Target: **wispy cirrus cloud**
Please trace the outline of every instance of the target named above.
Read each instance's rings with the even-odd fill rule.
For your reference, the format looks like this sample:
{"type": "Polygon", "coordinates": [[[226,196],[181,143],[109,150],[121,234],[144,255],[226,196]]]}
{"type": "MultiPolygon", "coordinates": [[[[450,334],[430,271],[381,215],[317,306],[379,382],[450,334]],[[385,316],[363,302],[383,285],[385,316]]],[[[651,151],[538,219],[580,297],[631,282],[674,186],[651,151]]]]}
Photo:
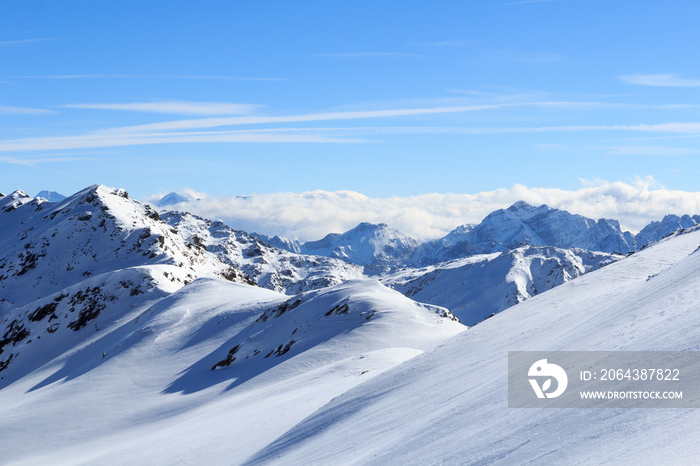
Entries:
{"type": "Polygon", "coordinates": [[[0,105],[0,114],[11,115],[29,115],[50,114],[55,112],[51,110],[43,109],[32,108],[12,106],[0,105]]]}
{"type": "Polygon", "coordinates": [[[613,155],[631,155],[654,156],[679,156],[700,154],[700,149],[681,147],[655,146],[644,145],[642,146],[615,146],[605,148],[613,155]]]}
{"type": "MultiPolygon", "coordinates": [[[[689,108],[700,108],[698,105],[686,104],[656,105],[618,103],[612,102],[566,101],[518,101],[515,97],[512,101],[504,100],[491,103],[468,105],[447,105],[412,108],[398,108],[379,110],[344,111],[274,116],[242,116],[219,118],[205,118],[178,120],[110,129],[104,132],[160,131],[201,129],[228,126],[279,123],[292,123],[382,118],[438,114],[474,112],[517,107],[535,107],[568,110],[603,109],[660,109],[673,110],[689,108]]],[[[510,128],[508,132],[522,132],[517,128],[510,128]]]]}
{"type": "Polygon", "coordinates": [[[58,163],[78,161],[92,160],[94,157],[76,156],[40,157],[12,157],[0,156],[0,162],[16,165],[29,166],[34,166],[46,163],[58,163]]]}
{"type": "MultiPolygon", "coordinates": [[[[663,133],[693,136],[700,134],[700,122],[675,122],[651,124],[609,125],[515,126],[487,127],[406,126],[318,127],[255,128],[254,125],[362,120],[484,111],[519,106],[523,107],[534,106],[558,109],[579,109],[604,107],[615,104],[592,102],[547,101],[543,102],[511,102],[483,105],[453,106],[410,108],[397,108],[381,110],[347,111],[272,116],[250,115],[186,119],[123,127],[107,128],[83,134],[57,137],[44,137],[13,139],[0,141],[0,152],[17,152],[58,150],[155,144],[188,143],[348,143],[370,142],[365,138],[372,135],[383,134],[517,134],[559,132],[589,132],[598,131],[663,133]],[[232,130],[213,130],[221,127],[252,126],[248,129],[232,130]]],[[[84,104],[80,107],[149,111],[175,111],[172,105],[185,105],[184,111],[206,111],[196,103],[167,103],[164,108],[161,103],[140,104],[84,104]]]]}
{"type": "Polygon", "coordinates": [[[73,136],[28,138],[0,141],[0,152],[16,152],[61,150],[160,144],[187,143],[356,143],[364,141],[358,139],[342,138],[314,135],[280,134],[271,134],[263,132],[215,131],[203,132],[145,133],[97,134],[93,133],[73,136]]]}
{"type": "Polygon", "coordinates": [[[191,119],[124,127],[103,131],[108,132],[158,131],[200,129],[228,126],[276,123],[289,123],[363,119],[409,116],[479,111],[503,107],[501,103],[491,105],[482,105],[422,108],[408,108],[381,110],[332,112],[275,116],[253,116],[218,118],[191,119]]]}
{"type": "Polygon", "coordinates": [[[531,64],[540,64],[545,63],[560,62],[565,59],[560,55],[552,53],[534,52],[526,52],[515,50],[503,49],[505,50],[490,50],[485,53],[485,59],[500,62],[531,64]]]}
{"type": "Polygon", "coordinates": [[[11,47],[26,46],[35,44],[41,42],[50,41],[55,39],[49,38],[38,38],[34,39],[11,40],[7,41],[0,41],[0,47],[11,47]]]}
{"type": "Polygon", "coordinates": [[[700,87],[700,79],[689,79],[680,77],[675,74],[634,74],[630,75],[624,75],[618,76],[618,79],[626,83],[635,85],[659,87],[700,87]]]}
{"type": "Polygon", "coordinates": [[[684,123],[641,124],[633,125],[576,125],[554,126],[510,127],[446,127],[424,126],[379,126],[349,127],[299,128],[282,128],[259,130],[267,132],[314,133],[323,133],[329,135],[349,134],[356,135],[401,134],[480,134],[484,135],[495,134],[522,134],[560,132],[577,132],[610,131],[635,132],[666,133],[674,134],[695,135],[700,134],[700,122],[684,123]]]}
{"type": "Polygon", "coordinates": [[[517,0],[519,1],[515,1],[504,3],[499,4],[493,6],[505,6],[522,5],[526,4],[547,3],[556,2],[560,0],[517,0]]]}
{"type": "Polygon", "coordinates": [[[234,115],[249,114],[261,108],[261,105],[229,103],[211,102],[199,102],[169,101],[167,102],[120,103],[82,104],[74,104],[64,105],[65,108],[129,111],[150,113],[167,114],[194,115],[234,115]]]}
{"type": "Polygon", "coordinates": [[[443,40],[445,41],[422,42],[415,43],[414,45],[421,46],[430,47],[434,47],[457,48],[470,47],[476,44],[476,41],[470,40],[443,40]]]}
{"type": "Polygon", "coordinates": [[[155,74],[151,75],[143,74],[65,74],[63,75],[24,75],[0,76],[3,79],[38,79],[61,80],[86,79],[171,79],[194,80],[212,80],[235,81],[286,81],[289,79],[281,78],[255,77],[229,76],[219,75],[161,75],[155,74]]]}
{"type": "Polygon", "coordinates": [[[516,201],[523,200],[533,205],[545,204],[592,218],[614,218],[619,220],[624,228],[637,231],[653,220],[659,220],[668,213],[685,214],[696,214],[700,212],[700,192],[675,191],[662,188],[651,176],[630,182],[595,180],[591,182],[582,179],[580,189],[567,190],[551,188],[539,188],[516,184],[510,188],[469,194],[440,194],[436,193],[405,197],[374,198],[352,191],[314,191],[299,193],[277,193],[230,197],[203,197],[200,201],[183,204],[177,207],[210,218],[221,218],[232,226],[243,230],[306,240],[316,240],[332,232],[344,232],[362,222],[386,223],[420,240],[440,238],[461,224],[479,222],[492,211],[507,207],[516,201]]]}
{"type": "Polygon", "coordinates": [[[278,116],[248,116],[192,119],[100,130],[85,134],[59,137],[44,137],[15,139],[0,141],[0,152],[19,152],[92,148],[155,144],[188,143],[349,143],[367,142],[363,139],[289,131],[246,130],[240,131],[191,131],[228,126],[289,122],[293,123],[376,118],[474,111],[498,107],[496,106],[464,106],[462,107],[443,107],[324,113],[278,116]]]}
{"type": "Polygon", "coordinates": [[[314,54],[315,57],[323,58],[342,59],[367,59],[390,58],[428,58],[423,55],[411,53],[389,52],[351,52],[347,53],[324,53],[314,54]]]}

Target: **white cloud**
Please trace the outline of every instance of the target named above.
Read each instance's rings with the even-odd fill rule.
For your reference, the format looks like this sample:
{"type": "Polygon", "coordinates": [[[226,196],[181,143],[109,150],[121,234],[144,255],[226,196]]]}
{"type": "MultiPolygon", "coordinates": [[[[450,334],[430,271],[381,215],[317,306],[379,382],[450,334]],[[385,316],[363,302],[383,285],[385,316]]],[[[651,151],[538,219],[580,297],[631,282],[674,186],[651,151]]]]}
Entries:
{"type": "Polygon", "coordinates": [[[26,39],[20,40],[0,41],[0,47],[10,47],[30,45],[36,43],[45,41],[54,40],[47,38],[39,38],[37,39],[26,39]]]}
{"type": "Polygon", "coordinates": [[[199,115],[234,115],[249,114],[260,108],[260,105],[211,102],[195,102],[172,101],[168,102],[123,103],[81,104],[77,104],[63,105],[68,108],[111,110],[132,111],[149,113],[168,114],[199,115]]]}
{"type": "Polygon", "coordinates": [[[517,184],[509,189],[500,189],[472,194],[429,194],[407,197],[373,198],[351,191],[257,194],[237,197],[210,197],[178,207],[208,218],[220,218],[238,229],[307,240],[318,239],[332,232],[343,232],[364,221],[377,223],[383,222],[421,240],[441,237],[461,224],[479,222],[492,211],[507,207],[520,199],[534,205],[544,204],[596,219],[611,218],[619,220],[624,228],[637,231],[653,220],[660,220],[665,214],[700,214],[700,192],[671,191],[659,186],[651,176],[631,183],[596,180],[582,183],[582,187],[573,191],[550,188],[532,188],[517,184]]]}
{"type": "Polygon", "coordinates": [[[335,112],[291,115],[275,116],[253,116],[214,118],[190,119],[117,128],[103,131],[112,133],[121,132],[148,131],[158,131],[200,129],[228,126],[278,123],[327,121],[361,119],[396,117],[405,116],[468,112],[492,109],[503,107],[503,104],[495,104],[491,105],[480,105],[448,107],[413,108],[378,110],[335,112]]]}
{"type": "Polygon", "coordinates": [[[315,135],[291,134],[273,134],[261,132],[212,131],[208,132],[143,133],[131,134],[90,134],[75,136],[35,138],[28,138],[0,141],[0,152],[18,152],[112,147],[139,145],[183,143],[356,143],[364,141],[358,139],[338,138],[315,135]]]}
{"type": "Polygon", "coordinates": [[[56,113],[50,110],[22,107],[0,105],[0,114],[28,115],[45,114],[56,113]]]}
{"type": "Polygon", "coordinates": [[[314,57],[341,59],[352,59],[395,58],[425,58],[424,56],[410,53],[388,52],[350,52],[348,53],[327,53],[315,54],[314,57]]]}
{"type": "Polygon", "coordinates": [[[677,156],[699,154],[700,150],[691,148],[659,146],[648,146],[615,146],[606,148],[614,155],[635,155],[658,156],[677,156]]]}
{"type": "MultiPolygon", "coordinates": [[[[292,123],[382,118],[423,115],[475,112],[513,107],[537,107],[567,109],[611,108],[624,107],[624,104],[593,102],[548,101],[550,102],[521,102],[455,106],[447,106],[420,108],[404,108],[380,110],[350,111],[275,116],[248,116],[188,119],[108,129],[101,132],[167,131],[211,128],[229,126],[280,123],[292,123]]],[[[483,133],[542,132],[555,131],[620,130],[637,131],[697,132],[700,128],[700,123],[667,123],[654,125],[590,125],[512,128],[459,128],[460,132],[483,133]]],[[[439,132],[445,128],[436,128],[439,132]]]]}
{"type": "Polygon", "coordinates": [[[361,136],[391,134],[500,134],[519,133],[523,134],[532,133],[566,132],[613,131],[663,133],[678,133],[691,135],[700,134],[700,122],[680,123],[674,123],[627,125],[579,125],[557,126],[511,127],[464,127],[432,126],[399,126],[331,127],[309,128],[295,128],[291,127],[256,130],[246,130],[250,132],[254,132],[302,134],[349,135],[361,136]]]}
{"type": "Polygon", "coordinates": [[[194,127],[210,127],[262,123],[316,121],[340,119],[378,118],[395,116],[468,111],[498,107],[502,105],[489,106],[453,107],[355,112],[347,112],[270,117],[247,116],[237,117],[194,119],[101,130],[81,135],[70,136],[27,138],[0,140],[0,152],[42,151],[175,143],[355,143],[372,142],[361,137],[370,135],[393,134],[478,134],[488,135],[513,133],[518,134],[560,132],[621,131],[700,135],[700,122],[627,125],[575,125],[565,126],[480,128],[476,127],[370,127],[279,128],[221,131],[166,131],[194,127]]]}
{"type": "Polygon", "coordinates": [[[280,78],[249,77],[214,75],[161,75],[115,74],[71,74],[67,75],[24,75],[4,76],[3,79],[41,79],[60,80],[83,79],[173,79],[196,80],[213,80],[236,81],[286,81],[288,79],[280,78]]]}
{"type": "Polygon", "coordinates": [[[645,75],[635,74],[633,75],[624,75],[617,77],[622,81],[630,84],[646,86],[663,87],[700,87],[700,80],[696,79],[688,79],[679,77],[674,74],[651,74],[645,75]]]}
{"type": "MultiPolygon", "coordinates": [[[[416,108],[395,108],[380,110],[348,111],[272,116],[248,115],[185,119],[124,127],[108,128],[84,134],[55,137],[41,137],[0,140],[0,152],[46,151],[154,144],[191,143],[350,143],[370,142],[361,138],[376,134],[489,134],[608,131],[625,132],[677,133],[691,135],[700,134],[700,122],[673,122],[657,124],[615,125],[581,125],[526,127],[473,127],[415,126],[393,127],[257,128],[238,130],[210,130],[214,128],[230,126],[243,126],[279,123],[297,123],[369,119],[484,111],[517,106],[527,107],[532,106],[565,109],[582,109],[621,105],[595,102],[545,101],[541,102],[518,102],[455,106],[439,106],[416,108]]],[[[114,104],[74,104],[68,106],[75,107],[169,113],[211,114],[235,112],[245,113],[253,110],[255,105],[208,102],[153,102],[149,103],[114,104]]],[[[0,105],[0,114],[32,114],[53,113],[48,110],[0,105]]]]}
{"type": "Polygon", "coordinates": [[[470,47],[476,44],[476,41],[470,40],[444,40],[446,41],[422,42],[414,44],[418,46],[435,47],[459,48],[466,47],[470,47]]]}
{"type": "Polygon", "coordinates": [[[55,157],[41,157],[21,158],[0,156],[0,161],[9,164],[27,166],[34,166],[45,163],[58,163],[78,161],[91,160],[91,157],[69,157],[65,156],[55,157]]]}
{"type": "Polygon", "coordinates": [[[521,5],[525,4],[544,3],[555,2],[559,0],[520,0],[518,1],[514,1],[506,3],[499,4],[494,6],[504,6],[521,5]]]}

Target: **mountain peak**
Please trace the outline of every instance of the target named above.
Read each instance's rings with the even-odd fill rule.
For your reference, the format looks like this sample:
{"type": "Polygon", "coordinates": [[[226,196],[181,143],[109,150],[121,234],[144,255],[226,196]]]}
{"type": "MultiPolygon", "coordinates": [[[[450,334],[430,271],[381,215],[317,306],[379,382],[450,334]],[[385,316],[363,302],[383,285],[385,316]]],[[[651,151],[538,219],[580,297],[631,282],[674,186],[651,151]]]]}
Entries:
{"type": "Polygon", "coordinates": [[[193,199],[184,195],[180,194],[176,192],[172,192],[167,194],[154,203],[159,207],[164,207],[178,204],[191,201],[193,199]]]}
{"type": "Polygon", "coordinates": [[[574,247],[594,251],[626,253],[636,248],[635,239],[630,233],[621,231],[620,224],[616,220],[601,219],[597,221],[562,210],[551,208],[544,204],[537,207],[531,205],[524,201],[518,201],[506,209],[497,210],[491,213],[478,225],[462,225],[443,238],[423,244],[416,252],[413,258],[414,264],[427,265],[477,254],[487,254],[511,250],[526,244],[536,246],[552,246],[565,249],[574,247]]]}
{"type": "Polygon", "coordinates": [[[27,198],[31,197],[30,196],[20,189],[18,189],[13,192],[9,195],[14,199],[27,198]]]}
{"type": "Polygon", "coordinates": [[[389,267],[404,262],[414,251],[418,246],[418,242],[411,237],[382,223],[377,224],[363,222],[342,234],[334,233],[328,235],[321,240],[304,243],[301,247],[301,252],[307,254],[313,254],[337,258],[363,266],[389,267]]]}
{"type": "Polygon", "coordinates": [[[25,191],[20,190],[16,190],[9,195],[0,197],[0,210],[3,212],[9,212],[17,210],[21,206],[30,202],[33,199],[24,192],[25,191]]]}
{"type": "Polygon", "coordinates": [[[384,223],[376,223],[378,224],[367,222],[362,222],[354,228],[349,231],[376,231],[390,228],[384,223]]]}
{"type": "Polygon", "coordinates": [[[63,200],[67,197],[55,191],[43,190],[36,195],[37,198],[43,198],[47,200],[49,202],[58,202],[63,200]]]}
{"type": "Polygon", "coordinates": [[[535,207],[522,200],[519,200],[511,205],[507,210],[513,211],[520,210],[531,210],[535,207]]]}

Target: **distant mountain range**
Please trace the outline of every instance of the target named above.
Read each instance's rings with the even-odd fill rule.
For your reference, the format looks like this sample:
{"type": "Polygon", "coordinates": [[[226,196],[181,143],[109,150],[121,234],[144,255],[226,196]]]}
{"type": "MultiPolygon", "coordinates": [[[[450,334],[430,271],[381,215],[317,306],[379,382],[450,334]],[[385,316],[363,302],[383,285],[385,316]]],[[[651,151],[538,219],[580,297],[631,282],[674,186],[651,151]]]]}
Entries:
{"type": "MultiPolygon", "coordinates": [[[[0,262],[0,310],[24,305],[101,274],[124,274],[135,267],[168,264],[178,268],[168,274],[169,280],[178,287],[200,277],[222,276],[290,295],[336,285],[349,280],[375,276],[385,285],[419,301],[448,308],[469,326],[539,293],[615,261],[678,230],[698,224],[700,217],[667,215],[661,222],[653,222],[636,235],[621,231],[618,221],[605,219],[595,220],[544,206],[535,207],[522,202],[491,213],[480,224],[460,226],[441,239],[422,243],[384,224],[363,223],[343,234],[330,234],[320,240],[305,243],[249,233],[187,213],[161,211],[160,215],[148,205],[129,199],[125,192],[96,185],[61,201],[52,202],[41,196],[33,199],[20,190],[0,199],[5,226],[0,243],[4,249],[0,262]],[[42,285],[25,285],[33,281],[42,285]]],[[[159,283],[158,273],[148,270],[148,283],[159,283]]],[[[177,201],[176,196],[166,196],[165,200],[177,201]]]]}
{"type": "Polygon", "coordinates": [[[336,258],[364,266],[366,273],[379,273],[399,267],[421,267],[476,255],[509,251],[524,246],[548,246],[564,249],[573,248],[622,255],[628,254],[655,242],[674,231],[700,224],[700,215],[690,216],[667,215],[663,220],[649,224],[636,235],[622,230],[618,221],[609,219],[595,220],[543,205],[536,207],[520,201],[507,208],[492,212],[480,224],[466,224],[458,227],[442,238],[422,243],[384,224],[373,224],[363,223],[343,234],[333,233],[318,241],[300,242],[278,237],[256,236],[279,247],[295,252],[309,253],[336,258]]]}

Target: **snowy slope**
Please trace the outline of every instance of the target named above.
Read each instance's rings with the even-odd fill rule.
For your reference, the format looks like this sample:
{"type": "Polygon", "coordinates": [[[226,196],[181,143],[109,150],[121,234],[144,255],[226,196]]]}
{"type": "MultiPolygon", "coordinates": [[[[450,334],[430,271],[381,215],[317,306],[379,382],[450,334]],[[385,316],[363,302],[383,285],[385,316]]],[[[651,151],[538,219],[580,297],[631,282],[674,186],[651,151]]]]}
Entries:
{"type": "Polygon", "coordinates": [[[191,280],[200,275],[229,275],[236,280],[244,280],[243,275],[201,248],[188,242],[161,219],[158,214],[147,206],[130,199],[125,191],[94,185],[58,203],[48,203],[40,199],[31,199],[19,191],[0,200],[0,217],[3,227],[0,231],[0,294],[3,300],[0,304],[0,316],[7,307],[22,305],[60,290],[68,284],[76,283],[86,278],[134,266],[163,264],[188,268],[191,280]]]}
{"type": "Polygon", "coordinates": [[[123,312],[148,299],[163,297],[199,277],[218,277],[241,282],[249,281],[246,275],[198,245],[191,243],[166,223],[149,207],[129,199],[126,191],[94,185],[58,203],[50,203],[40,198],[32,199],[19,191],[0,200],[0,317],[0,376],[9,367],[18,365],[31,370],[28,353],[44,352],[58,341],[75,343],[84,340],[108,323],[118,320],[123,312]]]}
{"type": "Polygon", "coordinates": [[[700,306],[700,231],[675,236],[620,261],[555,288],[506,311],[461,334],[430,353],[418,357],[338,397],[252,458],[249,464],[673,464],[697,464],[700,460],[700,410],[634,409],[508,409],[507,404],[507,354],[508,350],[700,350],[700,327],[697,314],[700,306]]]}
{"type": "Polygon", "coordinates": [[[624,256],[598,252],[592,252],[574,248],[568,249],[534,246],[523,246],[507,252],[473,256],[419,269],[405,269],[382,278],[384,283],[416,301],[438,305],[449,309],[466,325],[474,325],[492,315],[572,279],[620,259],[624,256]]]}
{"type": "Polygon", "coordinates": [[[418,304],[374,281],[354,281],[290,298],[262,288],[215,279],[200,279],[159,300],[137,306],[87,340],[64,351],[31,372],[11,366],[0,386],[0,447],[2,462],[32,464],[237,464],[256,453],[334,397],[400,363],[430,349],[465,329],[445,309],[418,304]]]}
{"type": "Polygon", "coordinates": [[[362,267],[338,259],[292,253],[265,243],[253,235],[230,227],[219,221],[211,221],[188,213],[168,212],[162,214],[162,218],[186,237],[187,241],[201,245],[208,251],[216,255],[224,262],[243,272],[259,286],[283,293],[292,294],[333,285],[352,279],[362,278],[362,267]]]}

